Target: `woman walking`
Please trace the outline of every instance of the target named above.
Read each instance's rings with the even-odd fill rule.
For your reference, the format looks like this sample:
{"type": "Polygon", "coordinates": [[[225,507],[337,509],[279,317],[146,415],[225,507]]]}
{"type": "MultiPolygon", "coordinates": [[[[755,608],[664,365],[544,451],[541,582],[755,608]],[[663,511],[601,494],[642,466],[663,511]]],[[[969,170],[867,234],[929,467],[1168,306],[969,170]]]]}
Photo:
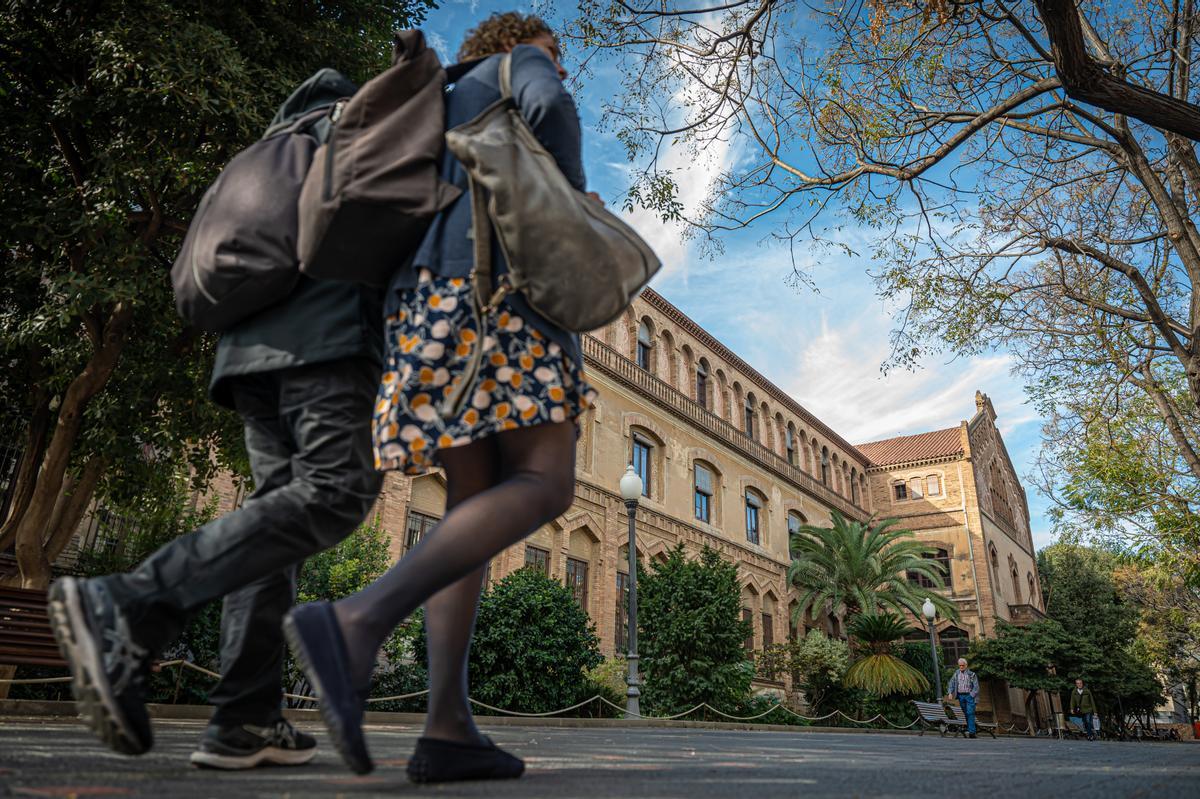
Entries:
{"type": "MultiPolygon", "coordinates": [[[[390,287],[386,312],[388,352],[373,419],[376,468],[416,475],[438,465],[446,471],[447,509],[443,520],[397,564],[372,585],[336,603],[313,603],[296,608],[284,624],[290,643],[318,693],[332,739],[352,769],[363,774],[372,768],[361,726],[366,695],[379,647],[394,628],[424,603],[430,688],[426,726],[408,765],[408,776],[418,782],[518,777],[524,762],[496,747],[474,724],[467,698],[467,660],[485,566],[492,557],[567,510],[574,497],[575,419],[595,397],[583,377],[579,339],[535,314],[517,294],[479,322],[472,312],[471,202],[464,195],[436,219],[410,266],[399,270],[390,287]],[[478,347],[482,347],[482,366],[462,403],[449,402],[468,375],[478,347]]],[[[469,33],[458,55],[464,60],[489,56],[457,82],[446,99],[447,126],[462,125],[498,99],[500,54],[511,51],[511,86],[516,106],[574,187],[584,191],[579,122],[573,100],[564,87],[556,38],[537,16],[495,14],[469,33]]],[[[466,190],[468,182],[464,168],[448,153],[443,156],[442,177],[466,190]]],[[[498,247],[493,247],[492,274],[507,271],[498,247]]]]}

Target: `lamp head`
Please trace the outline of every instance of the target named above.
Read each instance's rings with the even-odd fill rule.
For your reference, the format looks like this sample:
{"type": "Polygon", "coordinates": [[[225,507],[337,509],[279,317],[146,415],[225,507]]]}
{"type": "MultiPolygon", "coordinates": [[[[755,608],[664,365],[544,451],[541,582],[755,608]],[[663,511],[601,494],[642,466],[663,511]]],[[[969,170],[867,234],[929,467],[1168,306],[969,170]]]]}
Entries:
{"type": "Polygon", "coordinates": [[[637,473],[632,465],[629,465],[625,473],[620,480],[620,494],[626,502],[636,501],[642,496],[643,490],[643,482],[641,478],[637,473]]]}
{"type": "Polygon", "coordinates": [[[929,621],[933,621],[936,615],[936,608],[929,597],[927,597],[922,606],[922,610],[923,614],[929,621]]]}

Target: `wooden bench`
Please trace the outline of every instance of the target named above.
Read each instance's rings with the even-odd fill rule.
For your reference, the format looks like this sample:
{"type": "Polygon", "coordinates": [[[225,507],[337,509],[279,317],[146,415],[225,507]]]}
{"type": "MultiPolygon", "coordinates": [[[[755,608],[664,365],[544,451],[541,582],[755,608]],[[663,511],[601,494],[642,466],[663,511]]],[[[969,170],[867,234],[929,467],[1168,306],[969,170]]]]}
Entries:
{"type": "MultiPolygon", "coordinates": [[[[944,737],[947,732],[957,735],[966,735],[966,728],[967,724],[965,715],[959,706],[953,703],[929,702],[914,701],[913,703],[920,716],[922,724],[921,735],[928,727],[933,727],[939,730],[940,735],[944,737]]],[[[981,722],[976,718],[976,726],[979,731],[985,732],[995,738],[996,724],[981,722]]]]}
{"type": "MultiPolygon", "coordinates": [[[[960,705],[956,702],[950,702],[948,707],[954,718],[954,723],[960,726],[962,732],[965,733],[967,722],[965,714],[960,705]]],[[[994,740],[996,737],[995,731],[998,725],[996,723],[982,722],[976,716],[976,726],[978,731],[989,733],[994,740]]]]}
{"type": "Polygon", "coordinates": [[[50,625],[47,607],[47,596],[46,591],[0,586],[0,665],[20,666],[24,665],[66,667],[66,663],[61,656],[50,625]]]}
{"type": "Polygon", "coordinates": [[[943,738],[948,731],[953,731],[953,726],[957,722],[947,714],[942,704],[938,702],[923,702],[914,700],[913,703],[919,715],[921,724],[921,736],[930,727],[937,729],[943,738]]]}

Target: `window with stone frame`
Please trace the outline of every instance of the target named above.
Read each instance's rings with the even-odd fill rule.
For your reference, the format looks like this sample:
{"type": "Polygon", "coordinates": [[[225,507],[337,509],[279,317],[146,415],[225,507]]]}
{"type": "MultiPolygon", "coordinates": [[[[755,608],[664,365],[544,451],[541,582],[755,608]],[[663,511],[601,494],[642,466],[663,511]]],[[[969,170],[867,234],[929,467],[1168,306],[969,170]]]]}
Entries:
{"type": "Polygon", "coordinates": [[[956,665],[959,658],[965,658],[969,648],[970,640],[967,632],[959,628],[951,626],[937,635],[940,644],[943,667],[950,667],[956,665]]]}
{"type": "Polygon", "coordinates": [[[744,642],[744,649],[748,652],[752,652],[755,647],[755,636],[753,626],[753,611],[749,608],[743,607],[742,612],[742,618],[749,628],[749,632],[747,637],[744,642]]]}
{"type": "Polygon", "coordinates": [[[794,466],[797,465],[797,459],[795,435],[795,430],[789,423],[785,433],[785,439],[786,455],[788,462],[794,466]]]}
{"type": "Polygon", "coordinates": [[[827,447],[822,447],[821,452],[821,460],[820,464],[821,472],[821,478],[822,484],[829,486],[830,482],[830,461],[828,449],[827,447]]]}
{"type": "Polygon", "coordinates": [[[926,479],[926,496],[941,496],[942,492],[941,479],[939,475],[929,475],[926,479]]]}
{"type": "Polygon", "coordinates": [[[566,563],[565,583],[579,605],[586,611],[588,596],[588,562],[583,560],[568,557],[566,563]]]}
{"type": "Polygon", "coordinates": [[[853,504],[858,505],[859,501],[859,486],[857,469],[855,468],[851,470],[850,476],[851,496],[850,498],[853,504]]]}
{"type": "MultiPolygon", "coordinates": [[[[935,561],[937,569],[941,576],[946,588],[951,588],[950,567],[950,554],[946,549],[938,548],[935,552],[922,554],[923,559],[935,561]]],[[[922,588],[932,589],[936,588],[934,581],[927,576],[918,572],[911,570],[905,573],[907,581],[922,588]]]]}
{"type": "Polygon", "coordinates": [[[649,326],[644,320],[638,325],[636,351],[636,362],[643,369],[647,371],[652,371],[653,345],[654,347],[653,336],[649,326]]]}
{"type": "Polygon", "coordinates": [[[903,501],[908,499],[907,484],[901,481],[893,484],[893,499],[896,501],[903,501]]]}
{"type": "Polygon", "coordinates": [[[798,511],[789,511],[787,515],[789,557],[796,560],[796,553],[792,546],[792,537],[799,534],[800,530],[806,522],[803,516],[798,511]]]}
{"type": "Polygon", "coordinates": [[[755,438],[755,401],[753,393],[747,393],[744,402],[744,431],[747,436],[751,438],[755,438]]]}
{"type": "Polygon", "coordinates": [[[923,495],[922,485],[923,481],[920,477],[910,478],[908,482],[908,497],[913,500],[922,499],[923,495]]]}
{"type": "Polygon", "coordinates": [[[1036,583],[1034,577],[1031,572],[1027,572],[1028,596],[1028,600],[1030,604],[1035,604],[1037,595],[1036,588],[1036,583]]]}
{"type": "Polygon", "coordinates": [[[441,520],[435,517],[410,510],[407,518],[404,545],[404,552],[409,551],[441,520]]]}
{"type": "Polygon", "coordinates": [[[763,631],[763,648],[764,650],[774,645],[773,620],[773,615],[769,613],[761,613],[761,619],[763,631]]]}
{"type": "Polygon", "coordinates": [[[746,537],[749,542],[756,545],[761,544],[762,518],[765,501],[754,489],[747,489],[745,496],[745,507],[746,537]]]}
{"type": "Polygon", "coordinates": [[[703,408],[708,408],[708,386],[709,378],[707,361],[702,358],[697,362],[696,371],[696,379],[695,392],[696,402],[703,408]]]}
{"type": "Polygon", "coordinates": [[[696,519],[711,524],[713,516],[713,506],[716,484],[716,477],[713,469],[703,462],[697,461],[693,464],[694,487],[694,515],[696,519]]]}
{"type": "Polygon", "coordinates": [[[642,496],[651,497],[652,484],[651,482],[652,472],[653,444],[644,436],[634,433],[632,437],[631,452],[631,464],[642,481],[642,496]]]}
{"type": "Polygon", "coordinates": [[[545,575],[549,576],[549,561],[550,551],[527,544],[525,552],[525,566],[534,568],[540,571],[545,575]]]}

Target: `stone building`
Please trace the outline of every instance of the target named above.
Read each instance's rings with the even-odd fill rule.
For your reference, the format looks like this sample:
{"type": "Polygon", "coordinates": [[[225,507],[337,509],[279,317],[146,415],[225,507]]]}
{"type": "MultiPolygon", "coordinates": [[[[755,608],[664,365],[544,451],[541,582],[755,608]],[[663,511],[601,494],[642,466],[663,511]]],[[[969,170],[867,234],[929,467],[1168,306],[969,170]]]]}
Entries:
{"type": "MultiPolygon", "coordinates": [[[[583,418],[578,448],[576,502],[567,514],[494,558],[489,570],[491,581],[532,563],[571,587],[596,624],[605,654],[623,653],[625,639],[622,594],[627,584],[627,517],[617,484],[628,463],[636,464],[646,487],[637,516],[639,557],[656,558],[681,541],[692,552],[707,544],[738,565],[743,587],[743,614],[754,625],[753,648],[758,650],[815,626],[840,637],[842,620],[824,616],[791,625],[795,594],[786,586],[789,529],[806,522],[825,523],[834,508],[853,519],[893,515],[937,547],[950,572],[950,590],[962,616],[958,625],[940,624],[945,655],[956,659],[972,639],[993,633],[995,617],[1019,621],[1042,615],[1025,495],[996,426],[990,400],[977,394],[975,418],[952,429],[853,446],[657,293],[647,289],[620,321],[584,338],[585,368],[601,399],[583,418]]],[[[390,474],[376,512],[392,539],[393,554],[398,558],[437,522],[444,506],[444,483],[438,474],[413,479],[390,474]]],[[[980,706],[1004,719],[1025,714],[1023,697],[1004,686],[988,686],[980,706]]],[[[760,686],[786,688],[785,683],[762,678],[760,686]]]]}
{"type": "MultiPolygon", "coordinates": [[[[1040,589],[1026,497],[996,424],[996,412],[987,396],[976,392],[976,415],[955,427],[858,445],[858,450],[870,460],[871,505],[879,516],[899,519],[901,526],[935,549],[935,558],[942,563],[948,587],[943,593],[953,600],[961,618],[955,623],[938,619],[937,632],[945,660],[951,664],[966,653],[970,640],[994,635],[997,618],[1020,625],[1044,617],[1044,601],[1040,589]]],[[[1027,716],[1026,693],[1000,683],[982,685],[979,710],[1002,719],[1027,716]]],[[[1028,709],[1044,721],[1048,707],[1040,697],[1028,709]]]]}

